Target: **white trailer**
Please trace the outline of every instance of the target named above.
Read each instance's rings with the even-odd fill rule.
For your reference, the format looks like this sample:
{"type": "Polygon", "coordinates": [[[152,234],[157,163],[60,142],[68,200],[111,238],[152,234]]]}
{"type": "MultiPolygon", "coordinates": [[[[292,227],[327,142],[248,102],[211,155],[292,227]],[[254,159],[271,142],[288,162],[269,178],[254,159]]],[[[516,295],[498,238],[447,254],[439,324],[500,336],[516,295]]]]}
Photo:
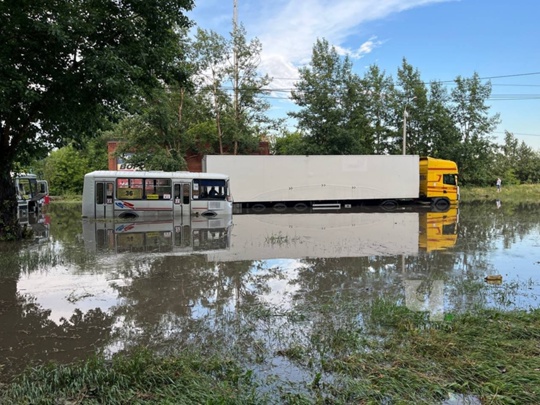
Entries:
{"type": "Polygon", "coordinates": [[[386,203],[393,205],[399,200],[413,200],[419,198],[419,156],[415,155],[282,155],[206,155],[203,160],[203,171],[225,173],[231,178],[231,189],[235,204],[258,211],[268,207],[273,207],[277,210],[294,207],[301,211],[309,206],[323,208],[340,208],[343,204],[347,205],[361,202],[386,203]]]}

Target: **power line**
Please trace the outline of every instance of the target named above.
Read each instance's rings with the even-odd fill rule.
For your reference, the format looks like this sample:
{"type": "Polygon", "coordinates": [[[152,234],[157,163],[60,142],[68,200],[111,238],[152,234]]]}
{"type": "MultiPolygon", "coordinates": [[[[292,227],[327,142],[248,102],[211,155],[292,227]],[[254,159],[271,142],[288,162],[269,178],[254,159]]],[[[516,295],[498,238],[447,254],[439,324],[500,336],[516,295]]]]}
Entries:
{"type": "Polygon", "coordinates": [[[515,77],[527,76],[536,75],[540,75],[540,72],[532,72],[530,73],[512,74],[508,75],[504,75],[487,77],[480,78],[478,79],[485,80],[500,78],[515,77]]]}
{"type": "MultiPolygon", "coordinates": [[[[519,133],[510,131],[506,131],[513,135],[524,136],[540,137],[540,134],[535,134],[523,133],[519,133]]],[[[495,131],[494,134],[506,134],[506,132],[495,131]]]]}
{"type": "Polygon", "coordinates": [[[508,84],[494,83],[496,84],[492,84],[492,86],[500,86],[517,87],[540,87],[540,84],[508,84]]]}

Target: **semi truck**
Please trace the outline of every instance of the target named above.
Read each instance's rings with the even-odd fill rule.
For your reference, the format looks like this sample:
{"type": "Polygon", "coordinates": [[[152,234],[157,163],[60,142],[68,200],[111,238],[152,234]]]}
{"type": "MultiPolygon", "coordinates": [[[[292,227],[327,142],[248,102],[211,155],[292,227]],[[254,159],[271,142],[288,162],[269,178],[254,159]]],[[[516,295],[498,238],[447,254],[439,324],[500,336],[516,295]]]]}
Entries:
{"type": "Polygon", "coordinates": [[[447,210],[459,201],[458,172],[457,164],[453,161],[415,155],[206,155],[203,159],[203,171],[229,174],[235,208],[247,209],[251,212],[261,212],[270,208],[277,212],[291,209],[302,211],[309,209],[338,209],[362,206],[380,206],[390,211],[403,204],[420,203],[441,211],[447,210]]]}

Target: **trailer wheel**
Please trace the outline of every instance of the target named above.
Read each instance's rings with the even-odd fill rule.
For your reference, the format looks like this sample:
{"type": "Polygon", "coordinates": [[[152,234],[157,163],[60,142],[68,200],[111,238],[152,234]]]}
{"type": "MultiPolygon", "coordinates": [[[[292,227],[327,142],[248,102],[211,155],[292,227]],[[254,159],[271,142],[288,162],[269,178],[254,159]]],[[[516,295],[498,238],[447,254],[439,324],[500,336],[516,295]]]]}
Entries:
{"type": "Polygon", "coordinates": [[[438,198],[433,201],[432,206],[438,211],[446,211],[450,207],[450,203],[448,199],[444,198],[438,198]]]}
{"type": "Polygon", "coordinates": [[[380,205],[381,208],[386,211],[391,211],[395,210],[398,206],[398,202],[394,200],[384,200],[380,205]]]}
{"type": "Polygon", "coordinates": [[[303,212],[304,211],[308,208],[307,204],[303,203],[298,203],[294,205],[294,209],[299,212],[303,212]]]}
{"type": "Polygon", "coordinates": [[[266,208],[264,204],[254,204],[251,208],[254,212],[258,213],[263,212],[266,208]]]}
{"type": "Polygon", "coordinates": [[[285,211],[287,207],[284,203],[276,203],[273,207],[274,211],[281,212],[285,211]]]}

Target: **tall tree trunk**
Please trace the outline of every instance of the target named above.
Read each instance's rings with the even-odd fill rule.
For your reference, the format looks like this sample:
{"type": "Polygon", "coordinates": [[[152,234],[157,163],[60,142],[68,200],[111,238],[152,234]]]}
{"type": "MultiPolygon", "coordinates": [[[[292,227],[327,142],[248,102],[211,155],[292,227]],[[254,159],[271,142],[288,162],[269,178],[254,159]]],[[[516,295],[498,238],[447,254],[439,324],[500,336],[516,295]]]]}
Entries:
{"type": "Polygon", "coordinates": [[[22,238],[22,234],[18,219],[18,204],[15,191],[14,183],[8,165],[1,165],[0,174],[0,240],[7,241],[19,240],[22,238]]]}

